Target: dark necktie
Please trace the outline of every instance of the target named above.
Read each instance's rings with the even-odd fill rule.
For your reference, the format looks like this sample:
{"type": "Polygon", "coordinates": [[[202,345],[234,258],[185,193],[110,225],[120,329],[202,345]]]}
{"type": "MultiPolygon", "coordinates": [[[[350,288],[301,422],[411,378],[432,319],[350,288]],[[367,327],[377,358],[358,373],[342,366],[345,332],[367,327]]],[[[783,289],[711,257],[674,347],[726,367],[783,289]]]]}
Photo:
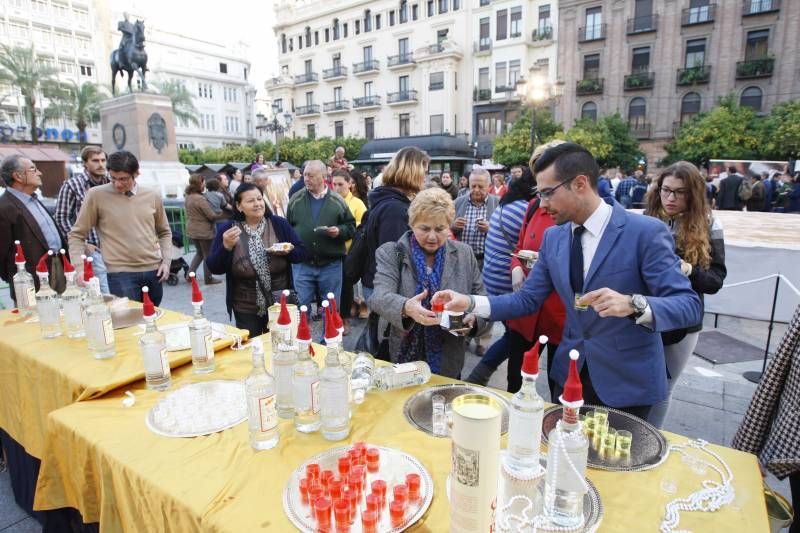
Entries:
{"type": "Polygon", "coordinates": [[[586,228],[583,226],[577,226],[573,231],[573,235],[570,256],[570,282],[574,293],[582,293],[584,281],[583,274],[584,267],[583,258],[583,253],[581,239],[586,228]]]}
{"type": "Polygon", "coordinates": [[[128,197],[130,198],[131,197],[134,195],[132,191],[126,191],[124,194],[128,197]]]}

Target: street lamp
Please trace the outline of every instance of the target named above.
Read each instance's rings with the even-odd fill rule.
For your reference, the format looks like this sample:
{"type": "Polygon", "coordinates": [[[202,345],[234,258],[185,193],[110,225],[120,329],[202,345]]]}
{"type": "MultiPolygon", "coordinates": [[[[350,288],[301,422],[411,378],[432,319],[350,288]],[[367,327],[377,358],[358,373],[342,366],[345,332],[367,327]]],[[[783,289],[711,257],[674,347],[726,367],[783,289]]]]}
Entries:
{"type": "Polygon", "coordinates": [[[291,114],[283,112],[278,104],[273,103],[271,107],[272,111],[272,118],[267,121],[262,127],[268,131],[275,133],[276,163],[280,163],[279,152],[279,146],[278,144],[279,136],[290,129],[293,118],[291,114]]]}
{"type": "Polygon", "coordinates": [[[523,83],[518,83],[517,88],[517,93],[525,103],[531,106],[532,112],[532,117],[530,141],[531,141],[531,150],[534,150],[536,146],[536,106],[552,97],[552,87],[545,77],[540,75],[532,75],[528,80],[523,83]]]}

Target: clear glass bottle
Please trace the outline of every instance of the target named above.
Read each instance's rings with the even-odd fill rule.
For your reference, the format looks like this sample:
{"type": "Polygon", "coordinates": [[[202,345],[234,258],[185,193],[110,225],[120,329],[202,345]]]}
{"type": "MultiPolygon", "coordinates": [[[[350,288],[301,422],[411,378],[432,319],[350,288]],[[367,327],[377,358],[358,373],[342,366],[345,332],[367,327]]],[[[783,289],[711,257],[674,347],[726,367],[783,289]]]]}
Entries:
{"type": "Polygon", "coordinates": [[[286,419],[293,419],[295,415],[293,399],[293,378],[294,366],[298,359],[298,349],[294,344],[290,316],[285,301],[290,291],[284,290],[281,296],[281,307],[279,315],[275,323],[271,328],[270,334],[272,343],[271,369],[275,380],[278,417],[286,419]]]}
{"type": "Polygon", "coordinates": [[[424,384],[430,380],[431,374],[429,365],[424,361],[415,361],[413,362],[403,363],[380,367],[374,370],[373,384],[376,389],[384,391],[424,384]]]}
{"type": "Polygon", "coordinates": [[[48,251],[40,260],[37,266],[36,273],[39,278],[40,286],[39,291],[36,292],[36,306],[38,313],[40,326],[42,337],[46,339],[58,337],[62,335],[61,319],[60,314],[60,301],[59,296],[49,285],[49,275],[46,262],[47,257],[53,256],[53,251],[48,251]]]}
{"type": "Polygon", "coordinates": [[[544,401],[536,390],[536,381],[539,371],[539,346],[547,344],[547,338],[543,335],[534,346],[524,354],[524,359],[521,371],[522,379],[522,385],[519,391],[513,395],[510,403],[509,418],[508,445],[506,453],[503,457],[504,464],[510,472],[524,479],[529,479],[535,476],[539,470],[540,448],[544,401]]]}
{"type": "Polygon", "coordinates": [[[548,456],[544,500],[544,514],[555,525],[566,528],[578,528],[584,523],[583,506],[584,493],[588,490],[585,478],[589,444],[578,417],[580,407],[583,403],[581,386],[576,366],[578,355],[577,350],[571,350],[569,375],[560,400],[563,405],[563,415],[549,435],[548,456]]]}
{"type": "Polygon", "coordinates": [[[364,400],[366,394],[372,385],[375,365],[374,357],[370,354],[365,352],[360,352],[355,355],[352,365],[351,379],[350,379],[353,403],[361,404],[364,400]]]}
{"type": "Polygon", "coordinates": [[[143,286],[142,290],[144,302],[143,307],[143,316],[145,323],[145,333],[139,338],[139,343],[144,365],[146,383],[146,387],[151,390],[163,391],[168,389],[171,384],[171,374],[166,347],[166,339],[164,334],[158,330],[155,318],[155,310],[152,302],[149,297],[149,288],[143,286]]]}
{"type": "Polygon", "coordinates": [[[211,325],[209,321],[204,317],[202,309],[203,303],[203,298],[196,279],[195,273],[191,271],[190,275],[192,286],[192,295],[193,317],[189,324],[189,332],[192,360],[193,372],[199,374],[206,374],[215,371],[215,355],[211,325]]]}
{"type": "Polygon", "coordinates": [[[84,309],[86,337],[89,350],[96,359],[107,359],[115,356],[115,338],[112,320],[110,311],[103,298],[98,279],[92,276],[88,281],[86,294],[87,298],[84,309]]]}
{"type": "Polygon", "coordinates": [[[278,418],[276,406],[275,382],[272,376],[266,369],[264,365],[264,355],[262,342],[260,338],[256,338],[251,341],[253,369],[244,382],[245,386],[248,409],[248,421],[251,447],[256,450],[263,450],[275,447],[279,441],[278,418]]]}
{"type": "Polygon", "coordinates": [[[338,334],[331,320],[326,320],[326,350],[325,367],[321,372],[320,394],[321,414],[321,431],[324,438],[333,441],[341,440],[349,436],[350,428],[349,381],[349,376],[341,365],[339,357],[340,347],[338,334]]]}
{"type": "Polygon", "coordinates": [[[66,333],[69,338],[81,338],[86,336],[85,332],[84,315],[82,307],[83,291],[77,287],[75,280],[76,274],[75,270],[68,260],[65,252],[62,248],[60,252],[64,268],[64,273],[66,280],[66,287],[64,291],[61,295],[61,302],[63,313],[63,317],[66,333]]]}
{"type": "Polygon", "coordinates": [[[306,318],[307,308],[303,305],[300,309],[300,323],[297,329],[297,361],[294,365],[292,380],[293,393],[292,398],[294,405],[294,428],[301,433],[313,433],[319,430],[321,423],[319,413],[320,409],[319,400],[319,365],[310,357],[311,341],[311,332],[308,328],[308,322],[306,318]]]}
{"type": "Polygon", "coordinates": [[[32,275],[26,270],[26,260],[19,240],[14,241],[16,248],[15,264],[17,268],[17,272],[13,277],[13,283],[17,307],[22,316],[28,317],[36,314],[36,293],[34,279],[32,275]]]}

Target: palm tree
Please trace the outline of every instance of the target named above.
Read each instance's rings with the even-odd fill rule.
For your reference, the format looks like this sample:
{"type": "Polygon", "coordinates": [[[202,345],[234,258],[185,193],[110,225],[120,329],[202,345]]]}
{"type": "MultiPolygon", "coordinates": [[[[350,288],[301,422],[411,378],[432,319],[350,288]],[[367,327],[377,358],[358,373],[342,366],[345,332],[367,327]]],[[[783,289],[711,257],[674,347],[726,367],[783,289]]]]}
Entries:
{"type": "Polygon", "coordinates": [[[34,145],[38,143],[36,107],[39,97],[48,98],[59,94],[60,82],[55,78],[58,70],[37,59],[32,44],[30,48],[12,47],[5,45],[0,45],[0,82],[5,82],[17,88],[25,99],[25,110],[30,128],[31,140],[34,145]]]}
{"type": "Polygon", "coordinates": [[[85,82],[79,86],[74,80],[64,90],[45,111],[44,119],[63,117],[73,121],[79,132],[79,140],[82,147],[85,143],[87,124],[100,122],[100,103],[107,97],[95,83],[85,82]]]}
{"type": "Polygon", "coordinates": [[[169,80],[157,81],[153,83],[159,93],[170,98],[173,109],[173,113],[176,119],[186,122],[190,122],[196,125],[200,123],[197,117],[198,111],[194,105],[191,94],[182,82],[169,80]]]}

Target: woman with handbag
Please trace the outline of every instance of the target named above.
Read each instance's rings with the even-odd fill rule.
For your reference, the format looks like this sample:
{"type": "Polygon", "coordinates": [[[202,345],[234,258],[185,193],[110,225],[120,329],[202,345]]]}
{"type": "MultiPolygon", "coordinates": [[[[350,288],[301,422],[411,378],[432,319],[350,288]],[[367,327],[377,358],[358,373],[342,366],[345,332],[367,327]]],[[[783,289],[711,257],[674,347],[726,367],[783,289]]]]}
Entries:
{"type": "Polygon", "coordinates": [[[249,330],[251,337],[268,332],[268,308],[276,299],[274,295],[280,291],[293,288],[290,264],[302,262],[306,254],[304,246],[295,231],[284,218],[274,215],[267,207],[260,189],[252,183],[243,183],[236,191],[234,198],[234,220],[218,223],[216,236],[206,262],[212,273],[226,275],[226,304],[229,315],[234,314],[236,327],[249,330]],[[272,247],[278,243],[289,243],[288,249],[280,250],[272,247]]]}

